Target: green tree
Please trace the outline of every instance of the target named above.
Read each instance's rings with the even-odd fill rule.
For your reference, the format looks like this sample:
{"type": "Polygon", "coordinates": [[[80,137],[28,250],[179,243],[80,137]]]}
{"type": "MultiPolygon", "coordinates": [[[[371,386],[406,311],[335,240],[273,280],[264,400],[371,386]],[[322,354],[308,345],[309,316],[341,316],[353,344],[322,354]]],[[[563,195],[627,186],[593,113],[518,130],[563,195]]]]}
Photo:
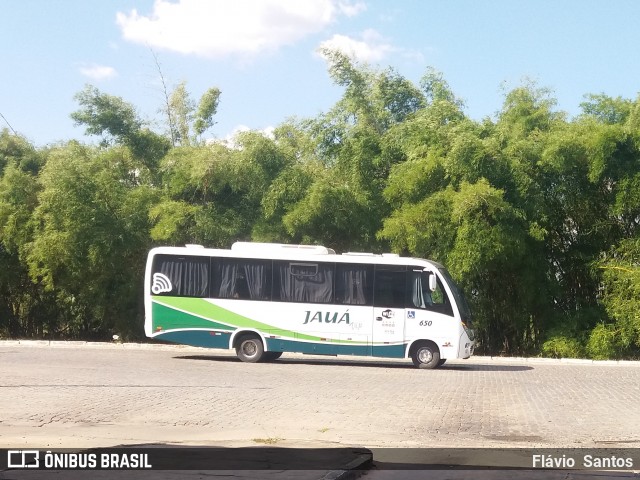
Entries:
{"type": "Polygon", "coordinates": [[[227,247],[236,240],[251,240],[254,226],[261,216],[261,202],[270,184],[290,162],[289,158],[279,150],[274,141],[256,132],[245,132],[236,137],[236,148],[215,144],[196,147],[177,147],[163,160],[162,169],[165,180],[163,202],[153,207],[151,214],[154,224],[152,235],[155,240],[176,244],[185,243],[200,243],[213,246],[227,247]]]}
{"type": "Polygon", "coordinates": [[[40,190],[37,180],[37,175],[45,161],[46,155],[38,151],[23,138],[3,130],[0,134],[0,211],[0,336],[21,337],[42,336],[52,331],[59,313],[56,308],[55,297],[45,292],[41,285],[31,282],[25,263],[25,245],[33,239],[33,228],[32,213],[38,203],[38,194],[40,190]]]}
{"type": "Polygon", "coordinates": [[[199,100],[194,119],[194,131],[197,136],[201,137],[205,131],[212,127],[216,123],[213,119],[217,112],[221,93],[218,88],[213,87],[208,89],[199,100]]]}
{"type": "Polygon", "coordinates": [[[49,291],[55,292],[58,303],[64,312],[58,327],[69,337],[102,338],[110,333],[118,333],[127,339],[140,334],[142,322],[139,300],[142,294],[140,280],[143,274],[146,253],[150,245],[148,211],[156,196],[150,188],[132,183],[129,174],[135,164],[127,149],[115,148],[103,151],[73,143],[53,150],[40,176],[41,191],[34,215],[35,230],[33,240],[25,245],[27,262],[32,280],[41,284],[49,291]]]}
{"type": "Polygon", "coordinates": [[[424,94],[410,82],[391,69],[378,71],[357,63],[338,51],[324,50],[322,52],[328,63],[329,73],[335,84],[344,88],[343,96],[331,110],[308,123],[297,126],[300,133],[292,135],[292,125],[288,131],[292,138],[305,139],[302,145],[304,150],[293,152],[294,157],[310,162],[316,173],[312,183],[307,185],[302,197],[296,196],[296,204],[288,207],[283,222],[290,237],[310,242],[331,244],[340,249],[363,248],[377,250],[383,248],[375,234],[382,226],[382,220],[388,213],[389,207],[382,194],[392,164],[398,160],[391,148],[385,149],[385,134],[395,125],[400,125],[425,106],[424,94]],[[319,170],[313,166],[316,162],[326,168],[319,170]],[[315,146],[313,154],[309,154],[309,145],[315,146]],[[326,211],[331,211],[333,215],[327,216],[326,211]]]}
{"type": "Polygon", "coordinates": [[[384,193],[393,210],[378,235],[389,242],[395,251],[439,260],[445,264],[469,294],[476,317],[482,347],[489,352],[527,352],[539,348],[545,320],[552,313],[544,247],[545,232],[540,207],[531,205],[531,199],[543,200],[536,170],[542,150],[539,141],[564,119],[549,108],[554,104],[541,92],[524,87],[508,94],[497,124],[487,120],[480,123],[467,119],[461,111],[461,104],[438,73],[429,71],[422,82],[428,105],[413,116],[390,130],[386,139],[400,161],[393,165],[384,193]]]}
{"type": "Polygon", "coordinates": [[[613,98],[603,94],[586,94],[584,102],[580,104],[584,114],[592,117],[603,123],[610,124],[623,124],[629,116],[633,107],[633,102],[627,99],[620,97],[613,98]]]}
{"type": "Polygon", "coordinates": [[[599,268],[603,270],[604,284],[603,302],[612,321],[606,324],[601,323],[592,331],[587,346],[591,355],[595,358],[609,358],[638,357],[640,353],[640,237],[624,239],[619,246],[611,251],[607,259],[599,263],[599,268]]]}
{"type": "Polygon", "coordinates": [[[214,119],[219,103],[221,93],[218,88],[209,88],[202,96],[197,105],[190,95],[186,88],[186,82],[183,81],[174,89],[168,97],[166,111],[172,141],[173,145],[189,146],[197,144],[204,133],[215,124],[214,119]]]}
{"type": "Polygon", "coordinates": [[[156,172],[159,160],[167,153],[170,147],[169,141],[165,138],[152,132],[139,117],[133,106],[121,98],[104,93],[93,86],[88,85],[74,97],[81,108],[70,115],[76,125],[85,125],[87,135],[97,135],[102,137],[101,145],[105,147],[112,145],[123,145],[130,148],[134,156],[142,161],[152,174],[156,172]]]}

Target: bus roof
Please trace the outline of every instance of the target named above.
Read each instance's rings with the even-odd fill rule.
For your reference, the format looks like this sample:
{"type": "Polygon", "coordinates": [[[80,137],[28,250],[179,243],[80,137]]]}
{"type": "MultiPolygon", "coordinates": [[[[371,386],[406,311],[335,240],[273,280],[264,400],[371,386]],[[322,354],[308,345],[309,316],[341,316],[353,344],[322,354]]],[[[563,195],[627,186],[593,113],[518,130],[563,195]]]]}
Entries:
{"type": "Polygon", "coordinates": [[[285,252],[295,254],[325,255],[337,253],[334,250],[323,246],[315,245],[296,245],[273,243],[245,242],[235,242],[231,248],[232,251],[252,254],[255,253],[262,255],[269,252],[278,253],[285,252]]]}
{"type": "Polygon", "coordinates": [[[271,243],[245,242],[236,242],[231,249],[218,249],[206,248],[200,245],[189,244],[183,247],[164,246],[154,248],[149,252],[149,256],[159,254],[205,256],[213,256],[239,258],[290,260],[325,262],[373,264],[391,265],[428,264],[437,268],[445,268],[440,264],[434,261],[421,258],[409,257],[403,257],[392,253],[377,254],[365,252],[348,252],[338,255],[333,249],[322,246],[304,245],[290,245],[271,243]]]}

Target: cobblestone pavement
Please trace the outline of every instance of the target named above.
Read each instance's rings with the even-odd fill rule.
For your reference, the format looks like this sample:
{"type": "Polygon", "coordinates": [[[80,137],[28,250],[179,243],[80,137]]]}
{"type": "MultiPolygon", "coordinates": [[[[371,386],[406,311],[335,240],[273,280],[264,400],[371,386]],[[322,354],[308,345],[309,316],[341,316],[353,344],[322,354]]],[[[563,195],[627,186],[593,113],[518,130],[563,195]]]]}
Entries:
{"type": "Polygon", "coordinates": [[[248,445],[307,446],[354,445],[366,447],[406,446],[429,447],[594,447],[599,446],[640,447],[640,366],[638,362],[604,364],[516,359],[504,360],[476,357],[466,361],[448,362],[442,369],[427,371],[414,369],[410,361],[338,357],[315,357],[287,354],[274,363],[250,364],[240,363],[231,352],[170,346],[70,344],[0,342],[0,447],[93,447],[128,444],[156,444],[161,443],[235,446],[248,445]]]}

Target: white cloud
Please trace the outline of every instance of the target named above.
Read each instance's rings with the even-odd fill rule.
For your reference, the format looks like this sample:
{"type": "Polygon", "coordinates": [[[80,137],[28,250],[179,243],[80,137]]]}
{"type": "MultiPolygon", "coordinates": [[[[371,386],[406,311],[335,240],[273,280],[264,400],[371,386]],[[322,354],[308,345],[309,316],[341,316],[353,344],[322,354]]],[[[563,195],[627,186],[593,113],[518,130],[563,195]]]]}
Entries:
{"type": "Polygon", "coordinates": [[[265,137],[273,140],[275,137],[274,135],[275,127],[271,126],[268,126],[260,130],[254,130],[245,125],[240,124],[233,128],[231,132],[221,139],[211,139],[207,140],[207,143],[212,144],[221,144],[232,149],[241,149],[242,147],[238,142],[237,136],[241,133],[252,131],[261,134],[265,137]]]}
{"type": "Polygon", "coordinates": [[[349,17],[355,16],[362,12],[366,10],[366,5],[362,2],[352,3],[344,1],[338,3],[338,7],[340,11],[349,17]]]}
{"type": "Polygon", "coordinates": [[[115,77],[117,74],[116,70],[112,67],[94,64],[90,65],[85,65],[78,68],[81,74],[93,80],[104,80],[110,78],[115,77]]]}
{"type": "Polygon", "coordinates": [[[336,34],[328,40],[321,43],[319,48],[324,49],[337,50],[341,52],[355,60],[371,63],[372,62],[377,62],[381,60],[391,53],[398,50],[390,44],[386,42],[380,34],[374,30],[369,29],[360,34],[360,39],[356,39],[344,35],[336,34]]]}
{"type": "Polygon", "coordinates": [[[275,138],[275,127],[273,126],[268,126],[259,131],[262,135],[272,140],[276,139],[275,138]]]}
{"type": "Polygon", "coordinates": [[[155,0],[152,14],[144,15],[135,10],[128,13],[117,12],[116,20],[126,40],[180,53],[209,57],[220,57],[234,54],[251,55],[266,51],[272,51],[282,46],[292,44],[308,35],[320,32],[341,15],[350,16],[356,15],[365,9],[364,3],[344,0],[180,0],[173,2],[166,0],[155,0]]]}
{"type": "Polygon", "coordinates": [[[233,128],[231,132],[227,134],[225,138],[222,141],[228,145],[235,145],[235,141],[238,134],[251,131],[251,130],[247,125],[240,124],[233,128]]]}
{"type": "Polygon", "coordinates": [[[421,52],[417,50],[413,50],[403,49],[401,52],[401,56],[405,59],[412,63],[416,63],[423,64],[425,63],[425,55],[421,52]]]}

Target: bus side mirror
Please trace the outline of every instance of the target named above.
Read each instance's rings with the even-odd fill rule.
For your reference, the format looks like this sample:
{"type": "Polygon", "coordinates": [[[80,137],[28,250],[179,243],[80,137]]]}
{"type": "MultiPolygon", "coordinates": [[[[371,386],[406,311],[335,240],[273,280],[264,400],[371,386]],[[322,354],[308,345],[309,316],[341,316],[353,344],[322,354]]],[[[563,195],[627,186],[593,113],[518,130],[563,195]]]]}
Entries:
{"type": "Polygon", "coordinates": [[[429,287],[432,292],[435,292],[437,288],[437,279],[435,274],[433,273],[432,272],[429,276],[429,287]]]}

